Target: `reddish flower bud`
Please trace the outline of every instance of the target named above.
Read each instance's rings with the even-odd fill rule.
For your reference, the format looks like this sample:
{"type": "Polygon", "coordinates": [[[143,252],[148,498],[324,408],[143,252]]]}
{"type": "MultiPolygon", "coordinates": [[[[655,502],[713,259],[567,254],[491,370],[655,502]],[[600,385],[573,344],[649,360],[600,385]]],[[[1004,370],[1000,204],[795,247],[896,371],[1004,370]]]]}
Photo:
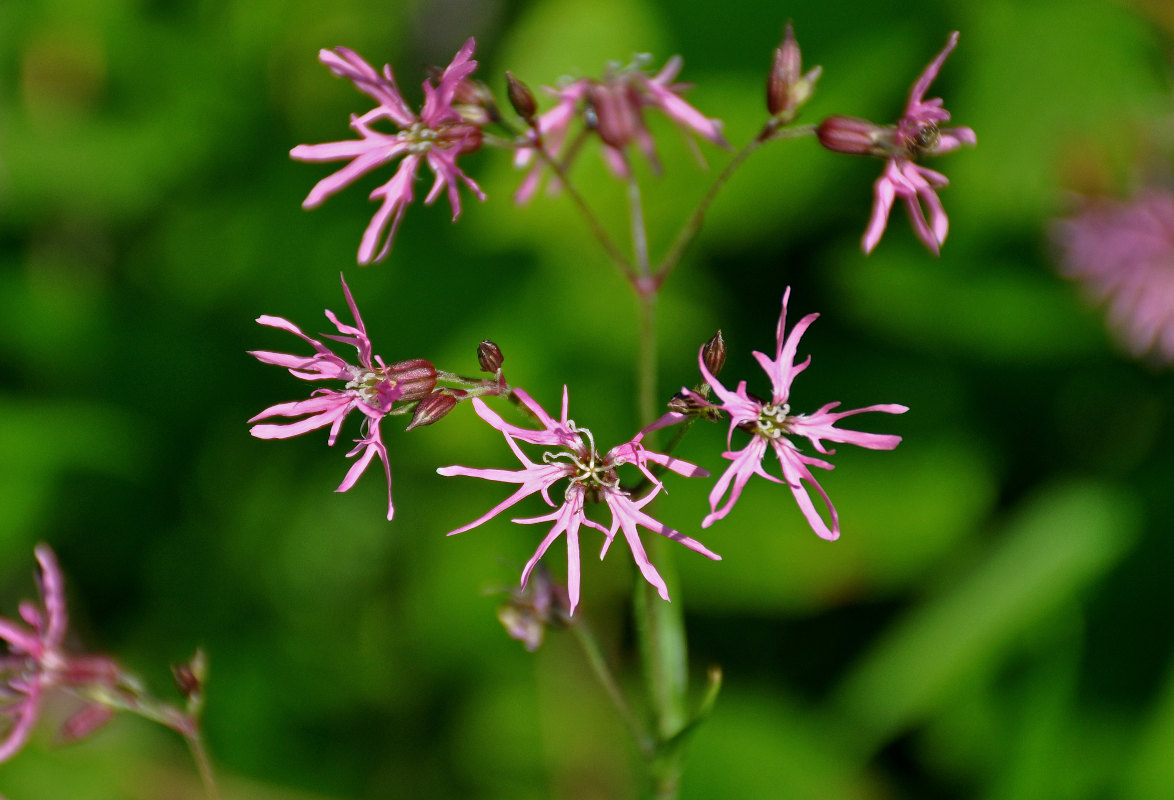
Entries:
{"type": "Polygon", "coordinates": [[[172,665],[172,671],[173,679],[178,690],[185,699],[190,701],[202,693],[207,674],[207,659],[202,649],[197,649],[188,662],[172,665]]]}
{"type": "Polygon", "coordinates": [[[717,376],[723,367],[727,356],[727,349],[720,330],[702,347],[702,357],[707,368],[713,376],[717,376]]]}
{"type": "Polygon", "coordinates": [[[506,70],[507,88],[507,94],[512,107],[519,116],[532,126],[534,122],[534,116],[537,110],[537,105],[533,93],[526,84],[518,79],[510,72],[506,70]]]}
{"type": "Polygon", "coordinates": [[[450,412],[457,404],[457,398],[446,392],[434,392],[419,402],[416,407],[411,421],[405,430],[411,430],[415,428],[432,424],[450,412]]]}
{"type": "Polygon", "coordinates": [[[668,401],[667,405],[668,411],[679,413],[688,416],[695,416],[699,414],[708,407],[704,402],[690,394],[686,394],[682,392],[678,392],[668,401]]]}
{"type": "Polygon", "coordinates": [[[501,368],[504,360],[504,356],[497,344],[489,340],[484,340],[478,345],[477,356],[479,365],[481,370],[495,375],[501,368]]]}
{"type": "Polygon", "coordinates": [[[771,71],[768,75],[766,99],[769,113],[780,122],[790,122],[797,114],[798,109],[809,99],[814,90],[814,86],[822,71],[822,67],[816,66],[805,75],[801,74],[801,53],[790,22],[786,26],[783,42],[776,48],[771,71]]]}
{"type": "Polygon", "coordinates": [[[437,382],[437,376],[435,368],[432,363],[424,359],[412,359],[393,363],[386,366],[383,371],[384,377],[396,388],[401,392],[398,400],[402,402],[410,402],[423,399],[429,395],[435,387],[437,382]]]}
{"type": "Polygon", "coordinates": [[[837,115],[827,118],[821,122],[816,132],[820,143],[824,148],[841,153],[887,157],[893,153],[893,129],[877,125],[865,119],[837,115]]]}

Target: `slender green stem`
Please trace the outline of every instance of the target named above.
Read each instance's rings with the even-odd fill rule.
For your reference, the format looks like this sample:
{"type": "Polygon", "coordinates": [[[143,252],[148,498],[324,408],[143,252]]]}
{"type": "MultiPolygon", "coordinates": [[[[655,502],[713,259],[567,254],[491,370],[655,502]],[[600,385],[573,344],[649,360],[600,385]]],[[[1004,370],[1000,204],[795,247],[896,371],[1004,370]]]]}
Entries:
{"type": "MultiPolygon", "coordinates": [[[[563,187],[582,215],[592,234],[601,245],[622,275],[630,282],[635,283],[636,275],[631,262],[623,253],[609,234],[584,198],[571,181],[564,166],[554,155],[547,151],[544,143],[540,139],[536,141],[526,140],[526,146],[533,146],[540,158],[547,164],[560,180],[563,187]]],[[[538,131],[532,131],[536,137],[538,131]]]]}
{"type": "MultiPolygon", "coordinates": [[[[627,190],[633,253],[637,271],[640,278],[648,279],[651,275],[651,266],[647,238],[647,230],[643,211],[642,200],[638,182],[633,174],[628,176],[627,183],[627,190]]],[[[638,291],[642,293],[646,291],[643,287],[637,286],[638,291]]]]}
{"type": "Polygon", "coordinates": [[[657,292],[641,293],[639,298],[641,319],[641,334],[639,351],[638,380],[638,410],[641,427],[648,425],[657,418],[658,395],[656,378],[658,366],[656,323],[657,292]]]}
{"type": "Polygon", "coordinates": [[[198,731],[185,737],[201,778],[208,800],[222,800],[217,786],[209,757],[201,735],[198,731]]]}
{"type": "Polygon", "coordinates": [[[743,147],[726,166],[710,187],[693,213],[682,227],[669,250],[658,266],[653,275],[658,284],[663,282],[679,263],[681,258],[702,227],[706,213],[719,192],[723,188],[730,178],[757,149],[771,139],[795,138],[813,134],[817,126],[809,125],[779,130],[769,121],[761,132],[743,147]]]}
{"type": "Polygon", "coordinates": [[[221,800],[208,754],[200,731],[199,714],[202,703],[189,704],[187,712],[156,700],[148,694],[137,677],[129,673],[120,673],[117,688],[106,685],[93,686],[76,694],[90,702],[100,703],[110,709],[129,712],[168,728],[182,736],[187,743],[200,776],[208,800],[221,800]]]}
{"type": "MultiPolygon", "coordinates": [[[[654,721],[655,752],[648,762],[651,793],[658,800],[674,800],[677,796],[680,776],[683,769],[683,756],[680,748],[666,748],[667,743],[686,725],[687,660],[685,632],[681,604],[663,602],[655,588],[637,576],[634,581],[634,615],[639,648],[654,721]]],[[[657,357],[656,312],[659,284],[653,277],[648,250],[646,222],[638,185],[633,177],[627,182],[632,245],[639,278],[634,284],[640,304],[640,356],[638,364],[638,400],[641,425],[649,425],[657,416],[657,357]]],[[[675,574],[667,539],[658,536],[648,543],[651,558],[666,581],[675,584],[675,574]]]]}
{"type": "Polygon", "coordinates": [[[582,648],[593,671],[621,716],[645,758],[652,759],[656,753],[656,741],[633,712],[617,681],[611,671],[595,637],[581,617],[570,622],[569,627],[582,648]]]}
{"type": "Polygon", "coordinates": [[[639,186],[634,176],[630,176],[627,183],[627,189],[632,248],[638,276],[633,285],[638,295],[641,323],[638,374],[638,410],[641,426],[649,425],[656,417],[657,396],[656,383],[658,369],[657,360],[656,311],[659,285],[652,280],[646,224],[639,186]]]}
{"type": "Polygon", "coordinates": [[[651,585],[642,580],[636,579],[634,608],[637,632],[645,675],[653,711],[658,755],[648,763],[653,796],[661,800],[671,800],[677,796],[680,777],[684,767],[683,750],[668,745],[687,723],[687,644],[679,589],[668,539],[657,536],[648,542],[651,558],[676,596],[676,602],[665,602],[651,585]]]}

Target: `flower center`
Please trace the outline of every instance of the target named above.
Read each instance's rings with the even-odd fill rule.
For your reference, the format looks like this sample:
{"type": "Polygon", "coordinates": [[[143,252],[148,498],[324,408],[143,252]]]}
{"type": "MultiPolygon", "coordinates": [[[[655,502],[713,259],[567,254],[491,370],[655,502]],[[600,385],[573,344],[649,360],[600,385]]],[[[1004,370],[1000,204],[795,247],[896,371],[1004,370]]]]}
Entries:
{"type": "Polygon", "coordinates": [[[409,129],[401,130],[396,136],[400,141],[407,144],[409,154],[424,155],[435,148],[446,149],[458,147],[460,153],[471,152],[479,148],[481,141],[481,133],[479,127],[461,120],[456,122],[440,124],[437,128],[430,127],[422,121],[414,122],[409,129]]]}
{"type": "Polygon", "coordinates": [[[560,452],[543,452],[542,462],[549,464],[559,461],[568,461],[575,470],[568,476],[569,480],[568,491],[575,485],[583,486],[589,493],[600,488],[618,489],[619,480],[613,465],[601,457],[597,451],[592,433],[589,429],[577,427],[573,420],[568,420],[567,425],[572,432],[586,437],[587,445],[576,450],[564,450],[560,452]]]}
{"type": "Polygon", "coordinates": [[[755,433],[771,439],[777,439],[789,433],[790,429],[789,404],[785,403],[779,404],[768,403],[762,405],[758,419],[755,424],[755,433]]]}
{"type": "Polygon", "coordinates": [[[408,143],[409,152],[415,154],[424,154],[431,150],[436,144],[440,136],[439,132],[429,127],[422,122],[417,121],[408,129],[401,131],[397,137],[402,141],[408,143]]]}
{"type": "Polygon", "coordinates": [[[915,156],[925,153],[931,153],[937,149],[941,140],[941,133],[936,124],[929,123],[919,127],[912,136],[907,137],[906,146],[911,156],[915,156]]]}
{"type": "Polygon", "coordinates": [[[371,406],[380,407],[380,386],[389,380],[375,371],[365,370],[360,372],[350,381],[346,384],[345,389],[358,395],[362,401],[371,406]]]}

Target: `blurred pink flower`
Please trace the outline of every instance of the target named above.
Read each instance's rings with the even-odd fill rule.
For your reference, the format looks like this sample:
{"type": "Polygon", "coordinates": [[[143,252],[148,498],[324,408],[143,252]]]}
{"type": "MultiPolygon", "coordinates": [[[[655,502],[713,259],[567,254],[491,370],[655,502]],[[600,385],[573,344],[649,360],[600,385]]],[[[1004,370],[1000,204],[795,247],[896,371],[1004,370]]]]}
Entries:
{"type": "Polygon", "coordinates": [[[286,367],[292,375],[306,381],[337,380],[346,382],[341,390],[325,388],[314,389],[309,399],[278,404],[266,409],[249,420],[253,423],[274,417],[305,417],[295,422],[256,424],[249,430],[254,437],[265,439],[289,438],[330,425],[328,445],[333,446],[344,420],[351,411],[358,410],[364,415],[361,437],[347,456],[352,457],[362,454],[349,470],[336,492],[351,489],[376,455],[383,463],[388,487],[388,521],[393,518],[390,469],[386,449],[381,439],[380,422],[396,402],[411,402],[424,399],[436,384],[436,373],[432,363],[421,359],[385,364],[379,355],[374,355],[365,327],[348,286],[343,278],[342,284],[347,304],[355,321],[354,326],[343,323],[328,309],[324,314],[342,335],[324,335],[329,339],[355,347],[358,355],[359,366],[348,363],[319,341],[310,337],[294,324],[282,318],[264,315],[257,319],[257,323],[290,332],[309,343],[315,351],[314,355],[302,356],[262,351],[249,351],[260,362],[286,367]]]}
{"type": "Polygon", "coordinates": [[[421,162],[426,162],[436,177],[424,203],[431,204],[446,187],[455,222],[461,211],[458,183],[463,182],[481,201],[486,198],[480,187],[455,164],[459,155],[479,149],[482,137],[479,125],[463,116],[453,103],[462,84],[476,68],[477,62],[471,59],[475,39],[469,38],[440,76],[435,87],[428,79],[423,82],[424,103],[419,115],[410,109],[397,88],[390,65],[385,66],[382,75],[354,52],[344,47],[320,51],[319,58],[336,75],[352,80],[356,87],[380,104],[360,117],[351,116],[351,127],[363,138],[315,145],[300,145],[291,149],[291,157],[299,161],[324,162],[351,159],[348,165],[318,182],[302,204],[310,210],[360,177],[402,156],[401,165],[390,180],[372,192],[369,198],[383,201],[362,237],[357,262],[367,264],[386,258],[407,205],[414,199],[413,186],[421,162]],[[380,120],[388,120],[400,129],[397,133],[381,133],[370,126],[380,120]]]}
{"type": "Polygon", "coordinates": [[[641,510],[664,488],[647,467],[650,461],[689,478],[708,474],[693,464],[645,449],[641,443],[642,434],[602,455],[597,450],[591,432],[568,419],[568,394],[564,386],[561,419],[556,420],[523,391],[515,388],[514,394],[544,427],[540,430],[524,428],[507,423],[478,398],[472,401],[478,415],[505,436],[506,442],[523,466],[520,470],[478,469],[460,466],[441,467],[436,471],[445,476],[461,475],[520,485],[516,491],[477,519],[448,533],[454,535],[481,525],[532,494],[539,493],[548,505],[554,507],[549,488],[564,478],[568,480],[562,503],[549,515],[511,520],[520,524],[554,523],[524,568],[520,584],[524,587],[535,567],[552,543],[565,533],[568,553],[567,584],[572,615],[580,598],[579,530],[583,524],[601,531],[606,536],[600,557],[604,556],[618,532],[622,531],[634,560],[646,580],[657,589],[663,599],[669,600],[667,587],[644,550],[637,528],[642,527],[664,536],[716,561],[721,558],[698,542],[664,525],[641,510]],[[617,469],[626,463],[635,466],[653,486],[650,492],[636,501],[620,486],[617,469]],[[608,529],[585,516],[586,502],[605,502],[613,517],[608,529]],[[518,446],[518,441],[553,448],[543,453],[540,464],[533,461],[518,446]]]}
{"type": "MultiPolygon", "coordinates": [[[[895,404],[881,404],[848,411],[834,412],[839,402],[829,403],[810,415],[792,415],[788,403],[792,380],[810,364],[810,357],[796,365],[795,361],[799,339],[819,314],[808,314],[785,336],[786,311],[790,288],[784,293],[777,331],[777,346],[774,360],[757,350],[754,355],[771,380],[772,392],[770,401],[763,401],[747,393],[746,381],[739,382],[736,391],[729,391],[706,367],[703,354],[699,354],[700,371],[721,402],[711,403],[688,389],[683,392],[698,403],[722,410],[731,416],[727,447],[732,447],[733,432],[739,428],[753,434],[750,442],[740,451],[729,450],[722,455],[733,462],[715,485],[709,496],[711,511],[701,523],[705,528],[728,515],[750,477],[756,474],[774,482],[787,484],[806,519],[816,533],[824,539],[835,540],[840,535],[837,511],[809,468],[813,466],[831,470],[833,465],[818,457],[803,454],[789,436],[805,437],[820,454],[831,455],[835,452],[826,448],[822,440],[853,444],[872,449],[892,450],[902,441],[900,436],[851,431],[834,427],[840,419],[864,412],[904,413],[908,408],[895,404]],[[762,464],[768,447],[773,449],[781,465],[782,480],[767,473],[762,464]],[[826,506],[831,522],[830,527],[816,509],[803,482],[815,488],[826,506]]],[[[673,422],[682,416],[669,414],[665,422],[673,422]]]]}
{"type": "MultiPolygon", "coordinates": [[[[729,147],[722,133],[720,120],[708,118],[679,96],[685,86],[673,83],[683,63],[679,56],[672,56],[657,75],[651,77],[642,70],[649,58],[644,55],[629,67],[609,69],[602,80],[584,78],[574,81],[560,90],[547,89],[559,99],[555,107],[537,118],[537,129],[542,145],[552,158],[568,162],[580,145],[578,138],[565,148],[569,130],[578,119],[583,121],[585,133],[595,131],[603,142],[603,156],[608,166],[617,177],[626,178],[631,174],[626,151],[628,145],[634,143],[658,171],[659,165],[652,137],[643,120],[643,108],[658,108],[679,126],[693,132],[722,147],[729,147]]],[[[514,165],[531,168],[514,196],[518,203],[527,202],[534,194],[546,165],[532,145],[518,149],[514,165]]]]}
{"type": "Polygon", "coordinates": [[[924,155],[937,156],[977,142],[975,132],[969,127],[940,127],[951,118],[941,98],[923,99],[926,92],[957,43],[959,34],[955,31],[949,36],[946,46],[925,69],[913,86],[902,117],[895,126],[879,126],[865,120],[850,117],[834,116],[823,121],[816,132],[823,147],[839,152],[878,156],[888,160],[874,187],[875,198],[870,220],[862,240],[863,251],[870,254],[883,236],[894,200],[899,197],[905,201],[915,233],[930,251],[937,254],[948,233],[948,219],[935,190],[948,185],[948,179],[940,173],[917,164],[914,160],[924,155]]]}
{"type": "Polygon", "coordinates": [[[564,625],[570,613],[570,600],[566,587],[554,582],[545,566],[540,563],[526,586],[507,591],[508,599],[498,610],[498,618],[510,637],[522,643],[528,652],[534,652],[540,647],[547,627],[564,625]]]}
{"type": "Polygon", "coordinates": [[[1107,303],[1109,327],[1135,358],[1151,351],[1166,363],[1174,362],[1174,193],[1161,188],[1146,188],[1130,199],[1122,201],[1100,199],[1087,201],[1075,216],[1055,224],[1054,236],[1061,248],[1060,270],[1065,276],[1080,281],[1094,301],[1107,303]]]}
{"type": "MultiPolygon", "coordinates": [[[[7,644],[7,654],[0,657],[0,719],[8,724],[0,733],[0,762],[4,762],[16,754],[27,741],[38,716],[45,695],[55,687],[76,688],[118,685],[120,671],[113,661],[103,656],[70,654],[64,650],[64,641],[68,621],[65,603],[63,578],[52,549],[41,543],[34,549],[41,571],[40,581],[42,606],[26,601],[19,605],[20,622],[0,618],[0,639],[7,644]]],[[[70,739],[90,733],[111,717],[111,713],[107,707],[90,704],[65,723],[65,730],[70,739]]]]}

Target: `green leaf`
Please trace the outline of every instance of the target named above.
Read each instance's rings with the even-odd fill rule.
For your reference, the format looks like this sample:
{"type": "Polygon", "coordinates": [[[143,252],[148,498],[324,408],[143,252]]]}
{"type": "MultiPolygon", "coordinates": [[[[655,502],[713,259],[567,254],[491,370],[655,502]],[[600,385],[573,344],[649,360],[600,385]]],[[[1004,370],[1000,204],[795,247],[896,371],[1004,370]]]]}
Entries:
{"type": "Polygon", "coordinates": [[[1138,533],[1138,511],[1133,497],[1104,484],[1075,483],[1053,487],[1030,499],[968,575],[950,583],[940,596],[929,598],[893,628],[845,679],[836,696],[836,702],[857,724],[861,743],[868,752],[927,717],[947,695],[977,670],[1001,659],[1017,638],[1064,605],[1073,601],[1118,561],[1138,533]]]}

